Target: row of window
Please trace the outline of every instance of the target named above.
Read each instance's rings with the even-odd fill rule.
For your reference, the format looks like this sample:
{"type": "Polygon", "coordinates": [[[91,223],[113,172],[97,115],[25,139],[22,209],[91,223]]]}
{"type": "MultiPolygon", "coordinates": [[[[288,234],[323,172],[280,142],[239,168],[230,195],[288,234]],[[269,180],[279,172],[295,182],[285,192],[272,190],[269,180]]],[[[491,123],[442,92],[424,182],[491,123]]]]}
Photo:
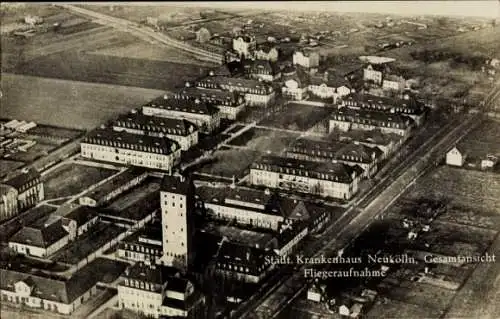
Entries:
{"type": "Polygon", "coordinates": [[[251,174],[260,175],[264,174],[257,174],[258,170],[272,172],[273,174],[268,174],[269,177],[274,177],[275,180],[274,174],[279,173],[279,179],[284,179],[289,178],[282,174],[290,175],[294,178],[299,178],[298,180],[303,180],[301,181],[307,182],[311,179],[318,179],[338,182],[343,184],[345,183],[339,180],[337,175],[332,175],[319,172],[309,172],[303,169],[287,168],[273,166],[257,163],[251,170],[251,174]],[[299,179],[301,177],[306,177],[309,179],[299,179]]]}

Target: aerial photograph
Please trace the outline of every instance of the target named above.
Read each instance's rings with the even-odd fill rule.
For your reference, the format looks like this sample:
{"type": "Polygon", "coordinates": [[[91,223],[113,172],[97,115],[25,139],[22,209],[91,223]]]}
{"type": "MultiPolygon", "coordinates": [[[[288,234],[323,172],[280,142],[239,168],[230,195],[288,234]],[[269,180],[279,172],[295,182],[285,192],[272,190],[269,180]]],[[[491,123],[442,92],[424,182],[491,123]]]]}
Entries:
{"type": "Polygon", "coordinates": [[[500,319],[500,42],[500,1],[375,1],[39,2],[0,2],[0,319],[136,319],[159,318],[217,319],[500,319]]]}

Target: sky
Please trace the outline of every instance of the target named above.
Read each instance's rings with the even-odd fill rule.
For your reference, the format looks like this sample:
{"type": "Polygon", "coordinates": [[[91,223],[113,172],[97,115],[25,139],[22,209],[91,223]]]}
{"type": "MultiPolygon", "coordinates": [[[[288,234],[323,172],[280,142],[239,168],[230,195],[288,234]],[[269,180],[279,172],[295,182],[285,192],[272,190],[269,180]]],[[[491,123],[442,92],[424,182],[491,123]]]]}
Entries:
{"type": "MultiPolygon", "coordinates": [[[[395,14],[460,16],[479,17],[496,18],[500,16],[500,0],[458,1],[449,0],[447,1],[253,1],[231,1],[211,2],[205,1],[187,2],[165,2],[164,5],[171,5],[189,7],[208,7],[220,9],[228,8],[235,9],[245,9],[245,8],[278,10],[283,9],[294,11],[319,11],[342,12],[357,12],[376,13],[395,14]]],[[[134,2],[122,2],[123,4],[144,5],[149,5],[153,6],[162,5],[162,2],[145,2],[140,3],[134,2]]]]}

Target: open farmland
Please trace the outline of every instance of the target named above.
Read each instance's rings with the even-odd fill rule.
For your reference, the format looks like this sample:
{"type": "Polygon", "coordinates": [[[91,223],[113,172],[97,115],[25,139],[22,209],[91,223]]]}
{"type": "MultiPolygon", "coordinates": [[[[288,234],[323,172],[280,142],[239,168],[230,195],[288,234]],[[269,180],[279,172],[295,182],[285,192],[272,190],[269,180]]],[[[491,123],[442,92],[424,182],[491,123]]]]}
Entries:
{"type": "Polygon", "coordinates": [[[83,191],[87,188],[112,175],[117,173],[117,171],[101,168],[70,163],[68,164],[64,164],[55,169],[43,177],[45,192],[45,198],[48,199],[75,195],[83,191]]]}
{"type": "Polygon", "coordinates": [[[283,131],[259,128],[252,128],[231,140],[228,144],[230,146],[242,147],[261,152],[262,153],[273,153],[277,154],[282,153],[285,148],[287,147],[300,136],[300,134],[283,131]]]}
{"type": "Polygon", "coordinates": [[[27,121],[34,121],[41,124],[56,125],[80,129],[92,129],[106,121],[132,109],[162,94],[162,91],[111,85],[96,84],[72,81],[59,80],[9,74],[2,74],[1,82],[2,92],[2,116],[27,121]]]}
{"type": "Polygon", "coordinates": [[[468,157],[477,158],[484,158],[488,155],[493,155],[500,156],[500,123],[493,120],[487,120],[480,126],[472,131],[461,140],[459,144],[460,149],[468,155],[468,157]]]}
{"type": "Polygon", "coordinates": [[[38,58],[9,70],[10,73],[15,73],[36,76],[90,82],[106,83],[111,84],[147,88],[161,90],[168,90],[183,87],[185,82],[206,73],[207,69],[195,65],[172,63],[171,62],[147,60],[113,56],[90,54],[73,51],[68,51],[38,58]]]}
{"type": "Polygon", "coordinates": [[[274,113],[259,123],[259,125],[267,126],[289,130],[306,131],[329,115],[332,110],[325,108],[291,103],[284,107],[282,111],[274,113]]]}
{"type": "Polygon", "coordinates": [[[168,48],[162,45],[153,44],[144,42],[140,42],[136,40],[132,43],[109,46],[88,53],[93,54],[111,56],[125,58],[129,58],[160,61],[183,64],[189,64],[198,65],[202,67],[213,67],[214,64],[197,60],[193,56],[186,52],[175,48],[169,47],[168,48]]]}
{"type": "Polygon", "coordinates": [[[432,308],[424,307],[420,305],[407,303],[402,302],[393,300],[385,300],[385,302],[375,304],[365,317],[372,319],[385,318],[389,319],[410,318],[438,318],[440,315],[440,311],[436,309],[432,308]]]}
{"type": "Polygon", "coordinates": [[[473,209],[477,209],[498,212],[498,207],[500,207],[500,175],[491,173],[471,170],[453,168],[446,166],[441,166],[417,181],[407,192],[406,197],[416,199],[424,197],[429,198],[442,197],[450,199],[450,205],[473,209]]]}
{"type": "Polygon", "coordinates": [[[210,163],[205,165],[196,171],[200,173],[219,176],[228,178],[232,178],[234,176],[239,179],[245,176],[249,166],[262,154],[256,151],[245,149],[226,149],[216,151],[213,156],[214,160],[210,163]]]}

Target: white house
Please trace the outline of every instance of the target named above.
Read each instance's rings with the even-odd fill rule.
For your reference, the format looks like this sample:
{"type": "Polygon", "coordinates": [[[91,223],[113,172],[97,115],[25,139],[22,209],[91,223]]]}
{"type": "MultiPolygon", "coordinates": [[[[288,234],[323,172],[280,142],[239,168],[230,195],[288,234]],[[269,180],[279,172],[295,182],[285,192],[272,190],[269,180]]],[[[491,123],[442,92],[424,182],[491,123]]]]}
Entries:
{"type": "Polygon", "coordinates": [[[458,166],[460,167],[464,165],[466,157],[466,155],[462,152],[455,146],[451,150],[446,153],[446,164],[449,165],[454,166],[458,166]]]}

